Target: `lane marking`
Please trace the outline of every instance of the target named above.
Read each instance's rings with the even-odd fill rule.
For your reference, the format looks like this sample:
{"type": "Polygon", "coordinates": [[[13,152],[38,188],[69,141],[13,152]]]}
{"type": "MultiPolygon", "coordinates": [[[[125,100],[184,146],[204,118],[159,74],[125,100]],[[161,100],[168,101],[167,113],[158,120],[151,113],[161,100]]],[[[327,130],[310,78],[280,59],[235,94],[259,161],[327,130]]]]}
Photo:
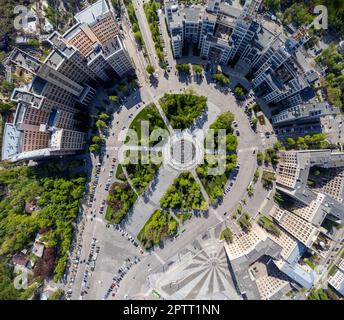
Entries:
{"type": "Polygon", "coordinates": [[[165,264],[167,263],[154,251],[152,251],[152,254],[158,259],[160,263],[164,265],[165,264]]]}

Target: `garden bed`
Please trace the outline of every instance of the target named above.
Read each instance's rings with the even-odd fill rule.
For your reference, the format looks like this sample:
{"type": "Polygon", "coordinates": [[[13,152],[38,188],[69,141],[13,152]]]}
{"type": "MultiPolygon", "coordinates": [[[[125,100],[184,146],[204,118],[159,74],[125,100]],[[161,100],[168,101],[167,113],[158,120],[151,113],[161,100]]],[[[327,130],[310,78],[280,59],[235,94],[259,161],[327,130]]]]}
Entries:
{"type": "Polygon", "coordinates": [[[165,238],[171,236],[176,233],[178,227],[178,223],[168,212],[161,210],[156,210],[145,224],[137,236],[138,240],[142,243],[145,248],[148,249],[154,246],[159,244],[165,238]]]}

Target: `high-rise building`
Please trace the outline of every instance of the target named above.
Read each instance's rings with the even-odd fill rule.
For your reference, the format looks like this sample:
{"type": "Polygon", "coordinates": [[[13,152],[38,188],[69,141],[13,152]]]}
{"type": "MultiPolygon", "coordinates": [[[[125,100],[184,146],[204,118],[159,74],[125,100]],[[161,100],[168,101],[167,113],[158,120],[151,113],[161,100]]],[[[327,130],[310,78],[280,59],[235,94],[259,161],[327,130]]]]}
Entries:
{"type": "Polygon", "coordinates": [[[15,65],[32,74],[33,80],[27,87],[17,88],[13,91],[11,99],[18,104],[13,122],[5,125],[2,153],[2,159],[14,161],[32,159],[38,159],[49,156],[72,154],[83,149],[84,133],[78,131],[78,122],[75,116],[82,109],[90,103],[95,93],[94,83],[107,81],[112,77],[122,77],[132,69],[131,61],[121,40],[118,26],[115,20],[111,9],[105,0],[99,0],[82,11],[75,16],[77,23],[63,35],[55,32],[47,39],[53,48],[43,62],[18,49],[14,50],[8,59],[15,65]]]}
{"type": "Polygon", "coordinates": [[[343,176],[339,173],[344,170],[344,153],[338,152],[331,152],[331,150],[306,150],[304,151],[288,151],[280,152],[279,157],[279,163],[277,169],[276,184],[277,190],[286,194],[296,200],[297,208],[296,213],[305,219],[305,217],[315,225],[320,225],[326,214],[336,220],[344,221],[344,201],[343,203],[344,183],[343,176]],[[311,168],[316,168],[319,172],[311,177],[315,185],[312,189],[308,183],[311,168]],[[333,170],[336,170],[335,174],[330,175],[333,170]],[[325,181],[322,176],[325,175],[325,181]]]}
{"type": "Polygon", "coordinates": [[[179,7],[177,1],[165,1],[165,12],[171,37],[174,56],[177,58],[181,58],[181,49],[189,44],[193,44],[200,49],[202,58],[213,60],[215,63],[226,64],[237,56],[243,53],[258,30],[259,24],[255,20],[256,13],[262,0],[256,0],[248,1],[245,5],[243,9],[229,5],[228,3],[217,0],[209,0],[207,8],[198,6],[190,7],[179,7]]]}

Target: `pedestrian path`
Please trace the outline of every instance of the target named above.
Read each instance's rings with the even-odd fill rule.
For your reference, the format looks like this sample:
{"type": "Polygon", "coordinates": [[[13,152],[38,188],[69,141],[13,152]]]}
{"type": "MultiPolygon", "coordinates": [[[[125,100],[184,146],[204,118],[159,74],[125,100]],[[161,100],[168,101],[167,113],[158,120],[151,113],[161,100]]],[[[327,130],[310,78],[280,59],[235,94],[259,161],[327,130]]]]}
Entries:
{"type": "Polygon", "coordinates": [[[160,208],[160,200],[167,190],[173,183],[174,179],[179,176],[179,172],[171,170],[164,166],[162,166],[159,170],[153,181],[146,191],[140,196],[128,214],[128,218],[125,224],[124,228],[134,236],[137,236],[140,231],[146,222],[156,209],[160,208]]]}

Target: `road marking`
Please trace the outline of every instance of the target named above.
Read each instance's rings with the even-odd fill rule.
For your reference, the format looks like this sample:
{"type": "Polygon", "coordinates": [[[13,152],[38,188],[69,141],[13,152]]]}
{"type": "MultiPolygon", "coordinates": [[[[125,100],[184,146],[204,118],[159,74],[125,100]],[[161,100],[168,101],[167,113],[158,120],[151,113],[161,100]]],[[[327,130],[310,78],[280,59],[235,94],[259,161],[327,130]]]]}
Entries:
{"type": "Polygon", "coordinates": [[[249,147],[251,148],[247,148],[239,149],[238,152],[242,152],[253,151],[257,149],[256,147],[249,147]]]}
{"type": "Polygon", "coordinates": [[[220,216],[217,211],[211,208],[210,209],[209,211],[213,213],[214,213],[214,215],[219,219],[217,220],[224,221],[223,217],[220,216]]]}
{"type": "Polygon", "coordinates": [[[92,219],[103,224],[105,224],[104,220],[99,217],[95,217],[97,218],[92,219]]]}
{"type": "Polygon", "coordinates": [[[152,251],[152,254],[158,259],[160,263],[164,265],[165,264],[167,263],[154,251],[152,251]]]}

